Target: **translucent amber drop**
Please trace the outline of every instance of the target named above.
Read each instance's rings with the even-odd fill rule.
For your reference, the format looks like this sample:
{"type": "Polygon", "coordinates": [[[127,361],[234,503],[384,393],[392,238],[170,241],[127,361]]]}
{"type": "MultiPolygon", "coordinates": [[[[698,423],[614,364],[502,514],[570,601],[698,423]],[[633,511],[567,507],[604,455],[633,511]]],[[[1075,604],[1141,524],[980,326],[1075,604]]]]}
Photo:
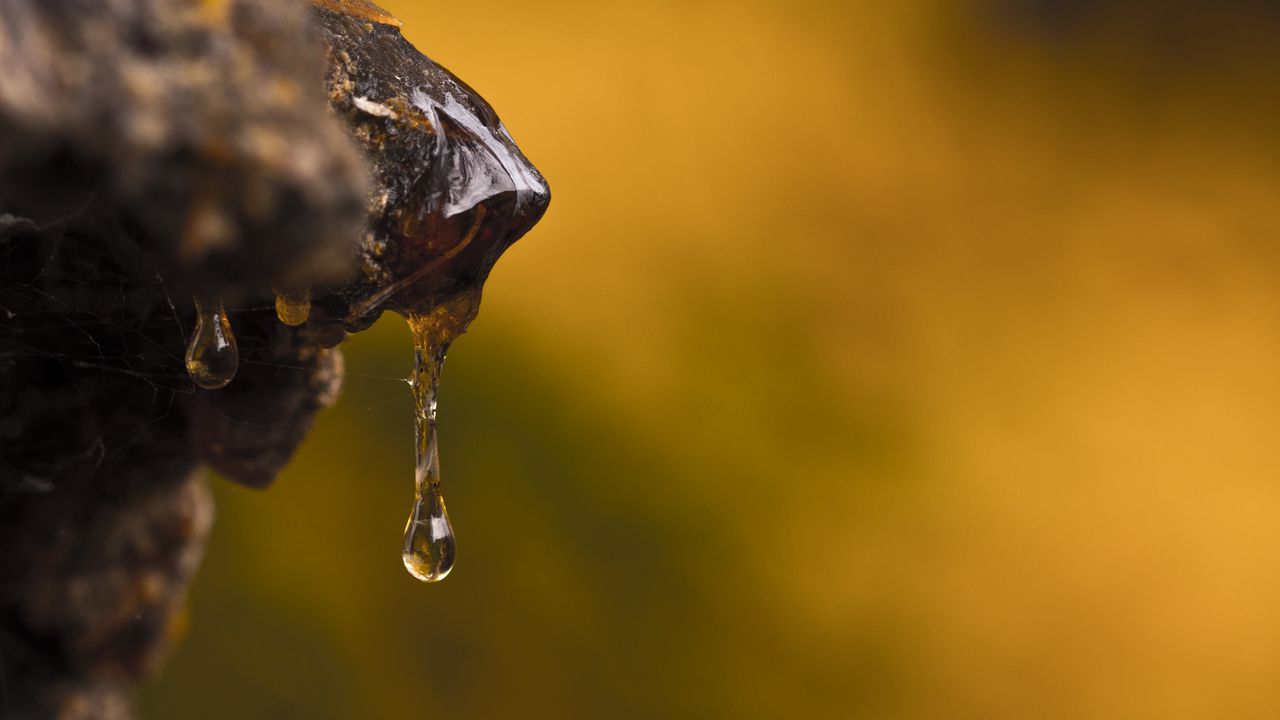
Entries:
{"type": "Polygon", "coordinates": [[[443,579],[451,570],[455,556],[455,539],[440,489],[440,469],[436,431],[436,411],[438,384],[446,349],[435,334],[411,317],[410,323],[415,339],[415,364],[411,383],[415,400],[415,451],[416,467],[414,507],[406,527],[403,550],[404,566],[415,577],[428,583],[443,579]]]}
{"type": "Polygon", "coordinates": [[[278,319],[284,324],[290,326],[298,326],[304,324],[309,317],[311,306],[311,296],[310,289],[281,290],[277,292],[275,300],[275,307],[278,319]]]}
{"type": "Polygon", "coordinates": [[[403,561],[408,572],[421,581],[434,582],[444,579],[452,569],[456,554],[456,543],[453,530],[442,495],[437,487],[427,491],[426,495],[418,495],[406,528],[403,555],[403,561]]]}
{"type": "Polygon", "coordinates": [[[239,362],[238,350],[228,317],[222,303],[218,302],[215,310],[209,310],[197,298],[196,303],[197,319],[194,331],[189,341],[185,358],[186,368],[191,379],[199,386],[206,389],[218,389],[226,386],[236,374],[239,362]]]}
{"type": "Polygon", "coordinates": [[[402,557],[405,567],[415,578],[427,582],[439,581],[449,574],[455,561],[456,541],[440,487],[440,467],[436,427],[437,395],[440,375],[449,343],[467,327],[478,307],[479,297],[477,293],[464,296],[421,313],[411,313],[407,317],[415,342],[415,361],[411,384],[415,401],[415,457],[416,461],[415,502],[405,530],[402,557]]]}

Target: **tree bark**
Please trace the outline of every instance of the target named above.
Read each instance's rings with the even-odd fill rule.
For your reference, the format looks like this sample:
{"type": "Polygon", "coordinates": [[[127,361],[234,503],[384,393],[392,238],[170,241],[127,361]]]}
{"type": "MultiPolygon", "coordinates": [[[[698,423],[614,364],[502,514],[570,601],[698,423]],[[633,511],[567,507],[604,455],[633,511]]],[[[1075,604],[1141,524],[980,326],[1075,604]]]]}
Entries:
{"type": "Polygon", "coordinates": [[[130,692],[156,666],[171,639],[213,515],[201,464],[252,487],[268,486],[308,430],[315,412],[335,401],[341,381],[340,340],[370,325],[384,309],[410,313],[477,292],[500,253],[538,221],[549,202],[548,188],[481,97],[404,41],[395,18],[361,0],[225,0],[7,1],[0,4],[0,235],[0,717],[130,718],[130,692]],[[241,363],[233,381],[222,390],[202,390],[187,375],[183,354],[196,322],[193,296],[224,304],[238,344],[241,363]],[[279,289],[308,290],[313,300],[307,322],[294,327],[278,321],[272,298],[279,289]]]}

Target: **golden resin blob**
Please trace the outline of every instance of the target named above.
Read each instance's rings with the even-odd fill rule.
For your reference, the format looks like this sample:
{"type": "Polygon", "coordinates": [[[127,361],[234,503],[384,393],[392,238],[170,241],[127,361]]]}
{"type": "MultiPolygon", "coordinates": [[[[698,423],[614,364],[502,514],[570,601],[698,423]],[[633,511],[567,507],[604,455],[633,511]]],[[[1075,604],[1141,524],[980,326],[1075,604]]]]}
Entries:
{"type": "Polygon", "coordinates": [[[277,291],[275,299],[275,309],[279,320],[284,324],[290,326],[300,326],[308,320],[311,308],[311,293],[309,289],[282,289],[277,291]]]}

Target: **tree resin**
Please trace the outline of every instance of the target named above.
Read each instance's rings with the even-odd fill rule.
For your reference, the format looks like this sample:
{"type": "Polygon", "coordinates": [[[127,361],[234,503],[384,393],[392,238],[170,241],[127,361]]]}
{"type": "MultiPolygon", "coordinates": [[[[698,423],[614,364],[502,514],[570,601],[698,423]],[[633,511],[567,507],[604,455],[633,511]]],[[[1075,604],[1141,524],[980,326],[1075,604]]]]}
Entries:
{"type": "Polygon", "coordinates": [[[239,362],[238,350],[229,319],[221,302],[216,302],[216,309],[210,310],[197,298],[195,302],[197,317],[195,328],[189,341],[185,357],[185,365],[191,379],[199,386],[206,389],[219,389],[226,386],[236,374],[239,362]]]}
{"type": "Polygon", "coordinates": [[[411,575],[425,582],[434,582],[444,579],[453,567],[456,551],[456,540],[441,491],[436,424],[437,395],[440,374],[449,345],[474,317],[479,301],[478,294],[465,296],[422,313],[408,313],[407,319],[414,338],[415,364],[411,382],[415,403],[415,455],[416,461],[415,502],[406,527],[402,554],[404,565],[411,575]]]}
{"type": "Polygon", "coordinates": [[[311,292],[307,287],[300,289],[282,289],[277,291],[275,301],[275,309],[279,320],[284,324],[290,326],[299,326],[305,323],[309,317],[311,306],[311,292]]]}

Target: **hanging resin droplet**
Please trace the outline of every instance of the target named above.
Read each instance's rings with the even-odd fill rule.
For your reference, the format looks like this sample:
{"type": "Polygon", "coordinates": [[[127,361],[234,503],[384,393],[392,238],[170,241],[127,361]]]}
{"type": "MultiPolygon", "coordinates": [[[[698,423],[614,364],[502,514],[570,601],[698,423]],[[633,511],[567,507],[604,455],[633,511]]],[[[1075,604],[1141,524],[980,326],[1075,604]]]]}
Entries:
{"type": "Polygon", "coordinates": [[[448,575],[455,561],[456,541],[440,487],[440,469],[436,425],[437,396],[441,371],[449,343],[466,328],[478,309],[479,295],[475,293],[462,296],[424,312],[407,314],[407,319],[414,338],[415,362],[411,383],[415,402],[415,502],[405,532],[402,556],[405,567],[415,578],[427,582],[439,581],[448,575]]]}
{"type": "Polygon", "coordinates": [[[403,561],[408,572],[416,578],[425,582],[434,582],[444,579],[452,569],[456,554],[456,541],[445,503],[438,487],[429,488],[425,495],[419,494],[408,522],[404,540],[403,561]]]}
{"type": "Polygon", "coordinates": [[[298,326],[304,324],[308,319],[311,307],[311,292],[307,287],[300,289],[286,289],[277,291],[275,302],[275,307],[278,319],[284,324],[290,326],[298,326]]]}
{"type": "Polygon", "coordinates": [[[189,341],[185,358],[186,368],[191,379],[199,386],[206,389],[219,389],[226,386],[236,374],[239,361],[238,350],[228,317],[222,303],[218,302],[214,310],[209,310],[196,298],[197,320],[193,334],[189,341]]]}
{"type": "Polygon", "coordinates": [[[451,570],[455,559],[456,542],[440,488],[440,469],[436,429],[436,412],[438,385],[447,345],[435,330],[436,326],[423,316],[413,315],[408,317],[415,341],[415,364],[411,384],[415,401],[415,451],[416,467],[414,507],[406,527],[402,556],[405,567],[417,579],[427,582],[441,581],[451,570]]]}

